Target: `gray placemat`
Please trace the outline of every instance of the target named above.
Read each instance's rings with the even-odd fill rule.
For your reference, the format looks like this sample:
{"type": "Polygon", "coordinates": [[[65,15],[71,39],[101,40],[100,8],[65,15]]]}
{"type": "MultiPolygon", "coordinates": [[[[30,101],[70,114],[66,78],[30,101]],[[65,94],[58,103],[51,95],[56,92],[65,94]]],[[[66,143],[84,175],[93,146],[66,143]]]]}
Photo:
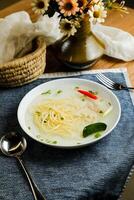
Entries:
{"type": "MultiPolygon", "coordinates": [[[[54,149],[38,143],[29,138],[21,129],[17,121],[16,113],[19,102],[26,93],[39,84],[49,81],[56,78],[42,78],[32,83],[22,87],[11,89],[0,89],[0,136],[11,131],[17,131],[26,136],[28,143],[28,147],[23,157],[28,168],[32,176],[42,192],[45,194],[48,200],[105,200],[116,200],[119,194],[131,167],[134,162],[134,109],[131,97],[129,91],[113,91],[118,97],[120,101],[122,110],[121,118],[116,128],[106,137],[97,143],[93,145],[79,149],[71,150],[66,150],[54,149]]],[[[32,200],[33,198],[26,180],[15,159],[6,157],[0,154],[0,200],[32,200]]],[[[124,83],[126,80],[123,71],[113,72],[108,71],[106,75],[116,81],[124,83]]],[[[95,74],[81,73],[81,75],[73,76],[75,77],[97,81],[95,74]]]]}

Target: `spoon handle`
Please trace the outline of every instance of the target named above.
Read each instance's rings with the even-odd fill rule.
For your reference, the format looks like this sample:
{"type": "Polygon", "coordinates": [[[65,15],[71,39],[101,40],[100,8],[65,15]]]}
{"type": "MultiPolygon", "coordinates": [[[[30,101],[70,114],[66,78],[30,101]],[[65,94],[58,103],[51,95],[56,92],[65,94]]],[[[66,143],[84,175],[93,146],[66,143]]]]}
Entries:
{"type": "Polygon", "coordinates": [[[45,196],[44,198],[43,196],[34,182],[31,177],[29,173],[24,164],[23,160],[19,157],[18,156],[16,157],[21,165],[22,169],[23,169],[25,174],[27,178],[32,191],[32,193],[34,197],[35,200],[46,200],[45,196]]]}

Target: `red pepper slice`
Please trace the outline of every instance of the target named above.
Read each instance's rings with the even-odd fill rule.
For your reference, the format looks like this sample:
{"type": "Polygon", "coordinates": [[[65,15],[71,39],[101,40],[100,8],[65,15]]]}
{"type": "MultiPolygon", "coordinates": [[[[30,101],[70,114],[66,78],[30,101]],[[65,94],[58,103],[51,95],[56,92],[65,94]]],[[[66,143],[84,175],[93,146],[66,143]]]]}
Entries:
{"type": "Polygon", "coordinates": [[[84,95],[89,97],[95,100],[98,98],[97,96],[90,92],[83,90],[80,89],[78,90],[77,91],[84,95]]]}

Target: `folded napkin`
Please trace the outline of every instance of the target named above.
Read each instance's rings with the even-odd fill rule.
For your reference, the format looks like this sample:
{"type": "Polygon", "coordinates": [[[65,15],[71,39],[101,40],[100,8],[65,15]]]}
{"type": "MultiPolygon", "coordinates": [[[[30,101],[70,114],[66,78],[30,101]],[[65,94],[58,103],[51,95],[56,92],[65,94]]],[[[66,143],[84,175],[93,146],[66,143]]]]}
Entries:
{"type": "Polygon", "coordinates": [[[112,57],[120,59],[125,61],[129,61],[134,60],[134,37],[130,34],[117,28],[109,27],[110,26],[106,26],[99,24],[97,24],[92,26],[92,31],[97,38],[103,43],[105,47],[104,54],[112,57]]]}
{"type": "MultiPolygon", "coordinates": [[[[68,73],[46,74],[36,81],[23,87],[10,89],[0,89],[0,136],[10,131],[16,131],[27,137],[28,147],[24,155],[24,159],[29,170],[33,178],[39,187],[43,194],[45,194],[48,200],[117,200],[122,187],[123,187],[125,180],[131,167],[134,162],[134,105],[131,97],[132,93],[124,90],[120,91],[114,91],[120,101],[122,110],[121,114],[121,118],[115,129],[107,136],[98,142],[86,147],[78,149],[67,150],[50,148],[31,139],[21,130],[18,124],[16,114],[18,105],[23,96],[31,89],[40,84],[57,78],[66,77],[77,77],[94,81],[98,81],[95,76],[99,71],[88,72],[84,71],[85,72],[68,73]]],[[[15,159],[0,155],[0,200],[29,200],[33,199],[32,195],[28,186],[27,182],[17,164],[15,159]]],[[[126,76],[126,72],[119,70],[101,71],[114,80],[124,83],[127,81],[126,76]]]]}
{"type": "MultiPolygon", "coordinates": [[[[63,36],[59,28],[59,23],[58,12],[53,17],[49,18],[47,15],[40,17],[36,23],[32,23],[28,13],[24,11],[22,11],[10,15],[1,20],[0,21],[0,47],[1,45],[0,52],[0,64],[11,60],[15,57],[20,57],[22,51],[25,53],[31,41],[37,36],[42,35],[45,37],[47,45],[50,45],[63,36]],[[25,51],[22,49],[26,49],[25,51]]],[[[92,26],[92,33],[104,44],[105,48],[104,53],[109,56],[120,59],[125,61],[129,61],[134,60],[134,37],[128,33],[116,28],[105,26],[98,24],[92,26]]],[[[94,50],[93,56],[98,55],[98,52],[102,53],[102,49],[100,48],[96,50],[96,44],[92,38],[92,51],[94,50]]]]}

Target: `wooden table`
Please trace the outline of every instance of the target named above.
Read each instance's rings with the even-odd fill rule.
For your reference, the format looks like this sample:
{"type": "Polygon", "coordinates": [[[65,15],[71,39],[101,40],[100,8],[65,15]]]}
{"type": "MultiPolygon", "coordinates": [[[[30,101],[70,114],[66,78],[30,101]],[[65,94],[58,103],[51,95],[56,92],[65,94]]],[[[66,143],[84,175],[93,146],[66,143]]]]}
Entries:
{"type": "MultiPolygon", "coordinates": [[[[115,27],[120,28],[134,35],[134,9],[128,8],[129,14],[124,14],[121,16],[122,15],[118,12],[113,10],[109,12],[109,15],[107,19],[106,20],[105,24],[110,26],[114,26],[115,27]]],[[[126,67],[128,70],[129,76],[132,83],[134,86],[134,61],[129,62],[125,62],[115,59],[105,56],[103,56],[92,68],[92,69],[111,68],[126,67]]],[[[0,17],[5,17],[5,16],[17,11],[23,10],[27,11],[30,15],[32,20],[36,22],[37,16],[32,12],[31,7],[31,0],[22,0],[12,5],[11,6],[0,11],[0,17]]],[[[53,56],[49,53],[48,57],[47,55],[47,62],[46,72],[62,71],[66,71],[66,68],[57,61],[55,60],[53,56]],[[51,55],[51,59],[48,59],[49,56],[50,57],[51,55]]],[[[67,70],[71,71],[68,69],[67,69],[67,70]]]]}

